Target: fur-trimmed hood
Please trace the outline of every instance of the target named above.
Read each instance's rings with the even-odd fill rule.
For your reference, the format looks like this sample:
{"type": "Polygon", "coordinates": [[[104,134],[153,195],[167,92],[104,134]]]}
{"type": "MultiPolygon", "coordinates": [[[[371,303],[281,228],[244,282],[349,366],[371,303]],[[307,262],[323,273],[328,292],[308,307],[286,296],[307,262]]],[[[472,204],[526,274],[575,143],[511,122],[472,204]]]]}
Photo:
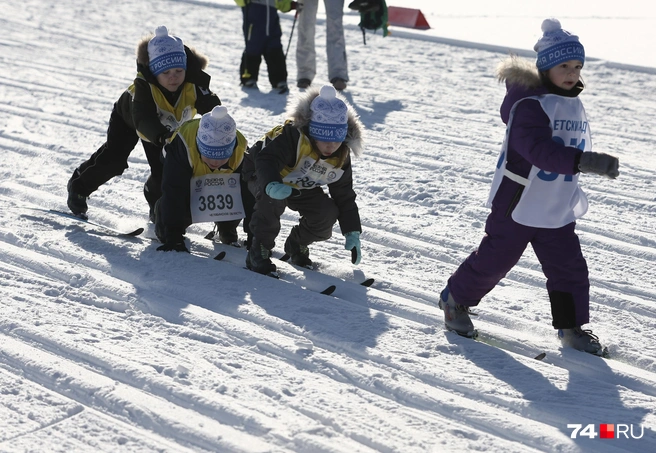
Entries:
{"type": "Polygon", "coordinates": [[[496,74],[499,82],[505,82],[507,90],[506,95],[500,109],[501,120],[507,124],[511,110],[515,103],[523,98],[545,94],[549,92],[548,88],[544,84],[538,71],[534,63],[525,59],[516,56],[512,56],[499,64],[496,74]]]}
{"type": "Polygon", "coordinates": [[[533,62],[516,56],[512,56],[499,64],[497,68],[497,78],[501,83],[505,82],[508,85],[518,85],[530,89],[536,89],[543,85],[537,68],[533,62]]]}
{"type": "MultiPolygon", "coordinates": [[[[136,50],[137,64],[147,68],[149,66],[148,43],[155,36],[151,33],[142,38],[138,44],[136,50]]],[[[206,69],[209,62],[209,58],[193,48],[185,45],[185,51],[189,60],[190,54],[193,55],[198,62],[198,67],[202,70],[206,69]]]]}
{"type": "MultiPolygon", "coordinates": [[[[319,88],[309,88],[306,92],[299,96],[298,101],[295,106],[287,113],[287,117],[293,121],[295,127],[308,136],[308,128],[311,117],[311,111],[310,107],[312,102],[319,94],[319,88]]],[[[348,129],[346,138],[344,142],[350,149],[354,155],[359,156],[362,152],[364,127],[360,120],[354,108],[343,97],[338,94],[338,97],[346,104],[348,117],[347,122],[348,129]]]]}

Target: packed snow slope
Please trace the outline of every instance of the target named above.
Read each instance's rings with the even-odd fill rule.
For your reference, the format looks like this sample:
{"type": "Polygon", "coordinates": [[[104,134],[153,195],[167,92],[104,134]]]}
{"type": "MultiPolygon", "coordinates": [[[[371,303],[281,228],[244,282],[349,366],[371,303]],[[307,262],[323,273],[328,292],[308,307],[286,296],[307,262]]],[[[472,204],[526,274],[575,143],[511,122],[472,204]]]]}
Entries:
{"type": "MultiPolygon", "coordinates": [[[[237,72],[243,45],[240,10],[231,2],[115,0],[110,2],[26,0],[2,3],[0,49],[0,451],[5,452],[399,452],[656,451],[656,277],[653,266],[656,259],[656,75],[610,68],[601,60],[586,63],[584,101],[592,126],[595,150],[619,156],[622,175],[614,181],[590,175],[581,176],[592,207],[577,226],[591,276],[591,328],[610,349],[610,361],[560,347],[551,324],[550,308],[539,263],[531,250],[477,308],[478,342],[444,331],[442,312],[434,305],[449,275],[480,241],[487,212],[484,204],[505,130],[497,114],[505,90],[494,78],[495,67],[506,55],[407,38],[370,36],[365,47],[358,28],[346,29],[351,80],[345,95],[359,113],[367,131],[365,155],[355,161],[355,183],[363,225],[363,263],[353,267],[337,226],[331,240],[310,247],[318,271],[302,271],[279,261],[284,280],[278,281],[243,269],[245,251],[204,240],[210,226],[201,224],[187,230],[191,254],[156,252],[142,189],[149,172],[140,144],[132,154],[129,169],[94,193],[89,202],[91,220],[122,230],[147,228],[140,238],[122,239],[99,228],[45,213],[35,208],[66,210],[66,183],[72,171],[103,143],[111,107],[135,76],[134,49],[141,36],[162,24],[209,57],[212,86],[251,143],[284,119],[284,111],[297,95],[294,58],[287,59],[293,91],[287,96],[269,92],[264,64],[259,92],[240,89],[237,72]],[[628,425],[637,439],[572,438],[569,424],[628,425]],[[316,292],[333,283],[338,287],[332,297],[316,292]],[[368,276],[377,280],[371,289],[357,285],[368,276]],[[228,253],[223,263],[211,258],[222,250],[228,253]]],[[[317,84],[327,83],[323,49],[325,26],[316,27],[319,61],[317,84]]],[[[287,211],[275,255],[298,216],[287,211]]],[[[285,46],[292,22],[289,14],[283,21],[285,46]]]]}

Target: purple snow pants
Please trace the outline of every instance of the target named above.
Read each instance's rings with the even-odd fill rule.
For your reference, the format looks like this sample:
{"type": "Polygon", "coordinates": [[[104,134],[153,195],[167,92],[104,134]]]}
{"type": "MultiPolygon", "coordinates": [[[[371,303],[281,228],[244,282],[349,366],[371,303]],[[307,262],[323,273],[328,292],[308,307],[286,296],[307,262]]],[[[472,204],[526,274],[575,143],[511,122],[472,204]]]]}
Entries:
{"type": "Polygon", "coordinates": [[[519,260],[528,244],[531,244],[547,278],[546,286],[552,306],[553,324],[555,328],[572,328],[589,322],[589,291],[588,268],[582,253],[578,237],[575,232],[575,222],[556,229],[527,227],[516,222],[502,211],[493,208],[486,222],[485,234],[477,250],[471,253],[448,280],[448,287],[456,302],[465,306],[476,306],[485,295],[493,289],[496,285],[519,260]]]}

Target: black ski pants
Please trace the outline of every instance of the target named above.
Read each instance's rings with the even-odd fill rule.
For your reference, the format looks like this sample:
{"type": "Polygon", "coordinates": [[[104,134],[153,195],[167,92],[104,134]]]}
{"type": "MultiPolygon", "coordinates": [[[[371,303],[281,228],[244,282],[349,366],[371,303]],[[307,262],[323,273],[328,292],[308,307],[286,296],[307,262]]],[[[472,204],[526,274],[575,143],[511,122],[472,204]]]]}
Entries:
{"type": "MultiPolygon", "coordinates": [[[[139,138],[135,130],[130,127],[119,114],[116,105],[112,111],[107,132],[107,139],[91,157],[77,168],[72,177],[71,187],[74,192],[87,197],[110,179],[123,173],[128,167],[128,158],[138,142],[139,138]]],[[[152,208],[157,200],[161,197],[161,186],[163,170],[162,153],[162,148],[145,140],[141,140],[151,171],[150,175],[144,186],[144,193],[149,204],[152,208]]]]}
{"type": "Polygon", "coordinates": [[[281,42],[282,32],[280,26],[279,18],[276,8],[258,4],[249,4],[242,8],[243,18],[243,23],[242,27],[245,40],[245,49],[242,55],[240,67],[240,78],[242,85],[250,80],[257,81],[262,57],[266,60],[269,81],[274,89],[281,82],[286,82],[287,76],[286,59],[281,42]]]}
{"type": "Polygon", "coordinates": [[[296,238],[301,245],[308,245],[314,242],[328,240],[332,235],[332,229],[339,216],[339,210],[333,199],[326,194],[322,188],[318,187],[308,190],[302,190],[300,195],[282,200],[273,199],[260,190],[256,180],[252,178],[249,182],[249,188],[255,196],[256,201],[250,224],[251,234],[266,248],[270,250],[274,248],[276,238],[280,232],[281,227],[280,218],[287,207],[298,212],[301,216],[296,238]]]}

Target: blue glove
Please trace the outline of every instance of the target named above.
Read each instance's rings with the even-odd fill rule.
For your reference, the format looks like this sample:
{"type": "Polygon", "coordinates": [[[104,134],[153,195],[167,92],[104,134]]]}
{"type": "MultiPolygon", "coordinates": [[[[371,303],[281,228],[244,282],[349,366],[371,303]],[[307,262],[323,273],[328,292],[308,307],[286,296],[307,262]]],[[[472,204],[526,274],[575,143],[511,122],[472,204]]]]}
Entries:
{"type": "Polygon", "coordinates": [[[294,189],[290,186],[279,182],[274,181],[269,183],[266,187],[265,192],[270,197],[278,200],[282,200],[287,198],[292,195],[294,189]]]}
{"type": "Polygon", "coordinates": [[[347,233],[344,235],[346,239],[345,244],[345,250],[351,250],[352,254],[352,263],[356,265],[360,263],[361,259],[361,245],[359,237],[361,233],[358,231],[353,231],[347,233]]]}

